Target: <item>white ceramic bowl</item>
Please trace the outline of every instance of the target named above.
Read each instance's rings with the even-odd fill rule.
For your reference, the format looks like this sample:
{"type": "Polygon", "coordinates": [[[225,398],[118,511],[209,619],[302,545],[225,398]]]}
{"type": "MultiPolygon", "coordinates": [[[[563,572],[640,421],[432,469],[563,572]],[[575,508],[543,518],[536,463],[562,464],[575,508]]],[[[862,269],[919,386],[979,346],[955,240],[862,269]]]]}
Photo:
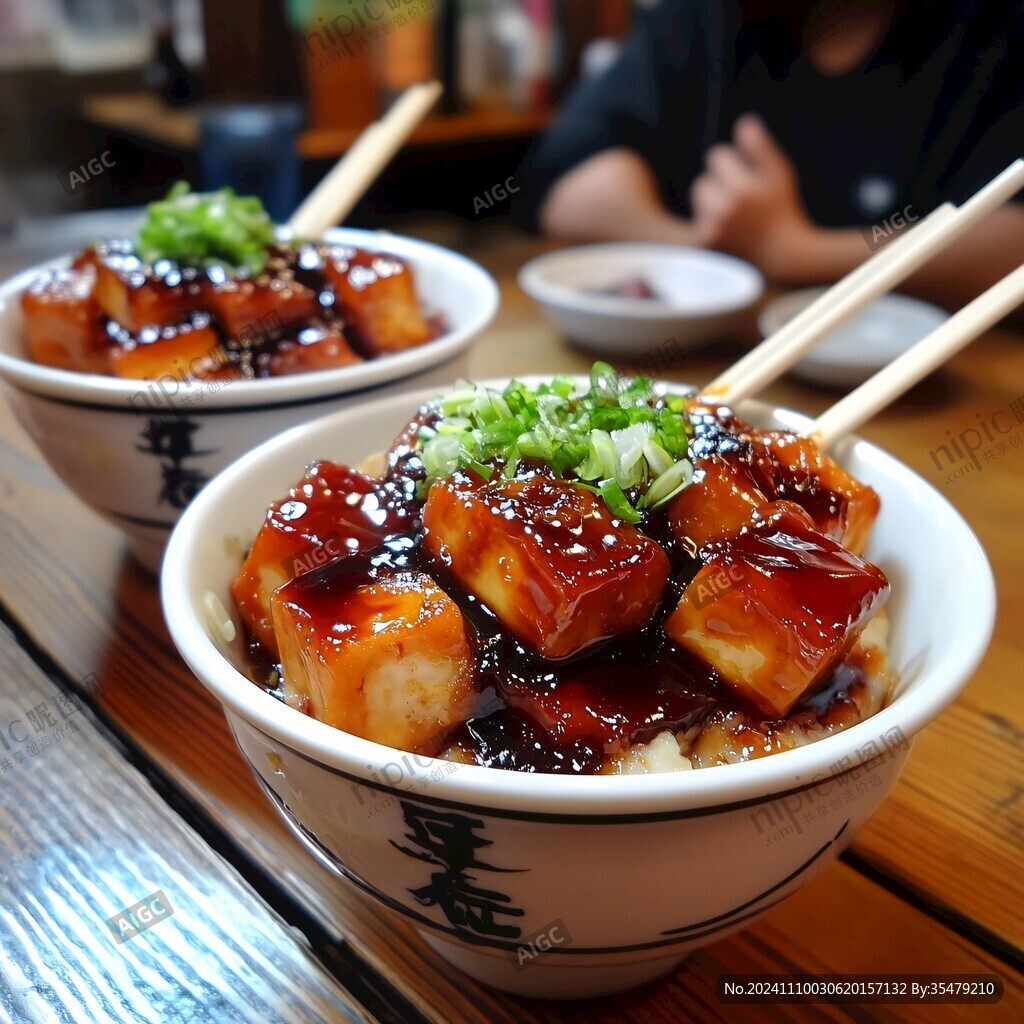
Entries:
{"type": "Polygon", "coordinates": [[[466,370],[468,346],[492,320],[500,303],[496,283],[482,268],[462,256],[432,244],[387,233],[342,228],[326,233],[330,241],[396,254],[413,266],[419,297],[429,311],[444,313],[449,330],[435,341],[412,350],[349,367],[268,380],[234,381],[219,386],[183,381],[169,375],[154,383],[58,370],[36,364],[27,358],[19,294],[46,269],[68,263],[60,259],[24,272],[0,286],[0,374],[16,416],[61,479],[88,506],[124,530],[134,553],[144,565],[156,572],[170,531],[192,492],[248,450],[282,430],[362,400],[371,388],[413,389],[433,383],[440,386],[466,370]]]}
{"type": "Polygon", "coordinates": [[[764,285],[762,275],[750,265],[734,257],[709,250],[663,244],[629,243],[595,245],[559,250],[528,262],[519,273],[519,284],[570,342],[604,356],[628,358],[639,365],[650,362],[657,369],[665,369],[665,361],[659,359],[673,341],[679,351],[722,336],[737,325],[740,314],[760,298],[764,285]],[[614,287],[637,278],[646,281],[659,298],[653,300],[595,294],[593,290],[614,287]]]}
{"type": "MultiPolygon", "coordinates": [[[[236,462],[205,489],[182,517],[169,545],[162,580],[164,610],[173,639],[193,671],[221,701],[239,747],[271,799],[320,861],[413,922],[440,955],[486,984],[528,996],[591,996],[631,987],[671,969],[684,955],[741,927],[815,875],[836,858],[897,781],[912,736],[951,703],[972,675],[990,640],[995,604],[993,580],[984,553],[968,526],[936,490],[886,453],[860,439],[839,450],[845,466],[880,491],[882,507],[868,554],[890,577],[891,662],[901,676],[897,698],[877,716],[823,741],[753,762],[680,773],[627,777],[574,777],[510,772],[414,757],[333,729],[285,706],[245,678],[240,643],[222,647],[210,634],[202,606],[210,591],[231,609],[229,586],[240,564],[224,538],[252,539],[270,502],[281,496],[315,457],[354,463],[389,444],[421,396],[380,399],[295,428],[236,462]],[[466,909],[475,889],[487,908],[466,909]]],[[[806,427],[806,417],[754,403],[740,411],[761,425],[806,427]]]]}
{"type": "MultiPolygon", "coordinates": [[[[950,316],[945,310],[921,300],[897,294],[888,294],[879,298],[820,342],[813,350],[791,369],[791,373],[817,384],[834,387],[856,387],[941,325],[950,316]]],[[[813,288],[787,293],[767,304],[759,315],[758,324],[763,335],[767,338],[823,294],[825,289],[813,288]]]]}

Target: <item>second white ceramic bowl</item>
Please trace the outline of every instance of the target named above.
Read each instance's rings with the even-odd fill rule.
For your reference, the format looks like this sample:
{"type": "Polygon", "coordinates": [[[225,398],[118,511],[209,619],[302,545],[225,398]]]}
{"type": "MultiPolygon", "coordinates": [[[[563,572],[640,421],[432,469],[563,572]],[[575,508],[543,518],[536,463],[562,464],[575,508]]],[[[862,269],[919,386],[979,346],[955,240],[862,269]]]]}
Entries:
{"type": "Polygon", "coordinates": [[[536,258],[521,268],[519,284],[571,343],[606,357],[628,359],[649,375],[665,369],[665,353],[681,351],[722,336],[737,325],[740,315],[761,297],[764,279],[754,267],[734,257],[705,249],[661,244],[614,243],[564,249],[536,258]],[[635,279],[645,281],[658,296],[655,300],[594,293],[635,279]]]}
{"type": "MultiPolygon", "coordinates": [[[[173,639],[190,667],[221,702],[237,742],[263,788],[308,848],[328,867],[412,922],[441,955],[480,981],[527,996],[593,996],[633,986],[667,971],[688,953],[742,927],[820,872],[838,856],[896,783],[914,735],[952,702],[969,679],[988,645],[994,618],[994,585],[986,557],[966,523],[938,492],[891,456],[862,440],[851,440],[838,454],[849,470],[878,489],[883,504],[866,557],[883,567],[892,582],[890,660],[901,678],[894,701],[872,719],[817,743],[752,762],[670,774],[623,777],[567,777],[464,766],[407,754],[336,730],[280,703],[246,678],[241,640],[227,646],[212,634],[203,609],[209,592],[231,609],[230,586],[239,566],[237,538],[245,545],[256,533],[268,504],[282,495],[314,458],[354,464],[387,446],[418,404],[434,393],[379,399],[291,430],[238,461],[209,485],[185,513],[170,541],[162,578],[164,610],[173,639]]],[[[759,425],[806,429],[807,418],[751,402],[740,411],[759,425]]]]}
{"type": "Polygon", "coordinates": [[[19,296],[45,270],[68,263],[62,259],[24,272],[0,286],[0,374],[16,416],[59,477],[84,503],[125,531],[136,558],[156,572],[171,528],[194,494],[216,473],[267,438],[319,415],[361,402],[370,391],[386,388],[401,391],[449,381],[465,370],[468,347],[492,320],[500,302],[496,283],[482,268],[459,254],[425,242],[387,233],[344,228],[326,233],[328,241],[394,254],[408,261],[415,273],[418,294],[427,311],[444,314],[448,330],[435,341],[411,350],[353,366],[275,379],[231,381],[220,385],[166,378],[151,382],[64,371],[36,364],[27,358],[19,296]]]}

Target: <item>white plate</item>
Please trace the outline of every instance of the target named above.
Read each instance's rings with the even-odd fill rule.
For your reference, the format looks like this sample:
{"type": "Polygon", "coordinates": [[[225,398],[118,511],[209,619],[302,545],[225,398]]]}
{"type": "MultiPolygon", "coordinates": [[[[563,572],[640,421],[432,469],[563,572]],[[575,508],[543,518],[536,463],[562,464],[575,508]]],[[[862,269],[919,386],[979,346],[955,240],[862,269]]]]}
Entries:
{"type": "MultiPolygon", "coordinates": [[[[938,307],[920,300],[900,295],[886,295],[876,300],[863,311],[824,339],[792,369],[792,373],[818,384],[849,387],[860,384],[942,324],[950,315],[938,307]]],[[[825,289],[815,288],[788,293],[769,303],[760,314],[759,326],[764,337],[771,335],[824,293],[825,289]]]]}

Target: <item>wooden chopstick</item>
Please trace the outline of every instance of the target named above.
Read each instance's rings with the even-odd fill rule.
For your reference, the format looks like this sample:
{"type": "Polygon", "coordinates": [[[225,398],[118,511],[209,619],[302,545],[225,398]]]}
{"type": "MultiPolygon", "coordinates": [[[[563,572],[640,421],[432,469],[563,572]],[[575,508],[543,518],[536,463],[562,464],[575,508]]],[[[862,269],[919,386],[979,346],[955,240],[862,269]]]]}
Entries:
{"type": "Polygon", "coordinates": [[[444,91],[439,81],[413,85],[397,99],[382,119],[369,125],[293,214],[286,226],[294,237],[317,238],[330,227],[343,221],[387,165],[444,91]]]}
{"type": "Polygon", "coordinates": [[[710,384],[702,393],[719,402],[732,404],[755,394],[787,370],[821,340],[875,299],[898,284],[1024,187],[1024,159],[1018,159],[959,208],[938,207],[922,224],[882,250],[828,291],[797,318],[799,322],[786,325],[710,384]]]}
{"type": "Polygon", "coordinates": [[[770,357],[774,359],[785,358],[785,354],[791,351],[792,339],[798,336],[804,337],[804,332],[832,310],[843,296],[853,293],[866,281],[874,277],[883,266],[899,258],[902,253],[922,245],[939,224],[956,213],[956,206],[950,201],[938,207],[918,225],[896,240],[885,246],[831,287],[771,335],[716,378],[703,392],[707,395],[714,395],[726,400],[733,400],[740,382],[747,378],[770,357]]]}
{"type": "Polygon", "coordinates": [[[1024,264],[960,310],[925,338],[838,402],[818,418],[811,436],[822,449],[862,424],[1024,302],[1024,264]]]}

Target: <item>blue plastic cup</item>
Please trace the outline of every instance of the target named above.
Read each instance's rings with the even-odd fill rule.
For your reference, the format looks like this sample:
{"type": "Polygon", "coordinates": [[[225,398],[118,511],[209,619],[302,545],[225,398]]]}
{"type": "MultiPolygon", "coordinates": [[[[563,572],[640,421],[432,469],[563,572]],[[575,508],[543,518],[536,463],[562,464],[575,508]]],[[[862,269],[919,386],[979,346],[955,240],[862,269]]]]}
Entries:
{"type": "Polygon", "coordinates": [[[304,111],[299,103],[273,102],[269,103],[207,106],[200,109],[200,159],[204,188],[210,190],[230,186],[240,195],[257,195],[275,221],[284,222],[298,205],[301,193],[301,167],[297,144],[304,111]]]}

